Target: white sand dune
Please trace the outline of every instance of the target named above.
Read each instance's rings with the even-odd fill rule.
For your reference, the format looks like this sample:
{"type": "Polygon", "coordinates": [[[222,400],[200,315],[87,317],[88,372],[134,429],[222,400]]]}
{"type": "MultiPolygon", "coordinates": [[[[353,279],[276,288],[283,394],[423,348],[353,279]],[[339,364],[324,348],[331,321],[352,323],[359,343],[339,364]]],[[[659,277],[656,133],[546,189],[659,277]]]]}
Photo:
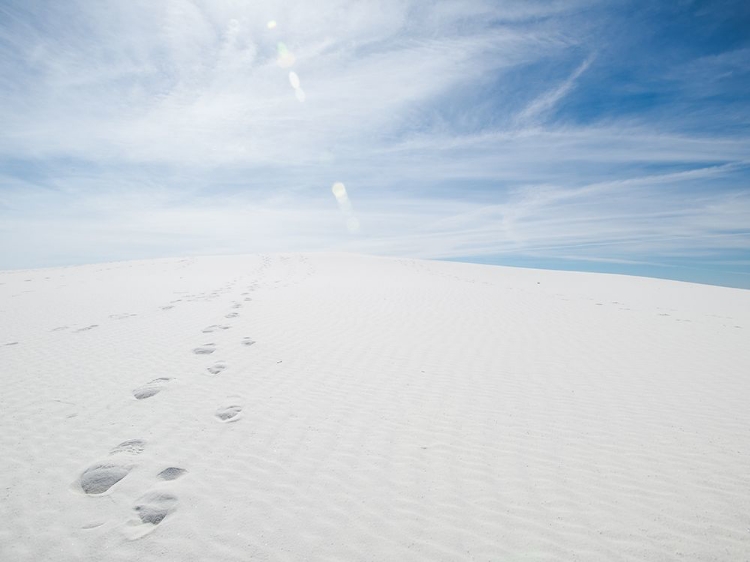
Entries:
{"type": "Polygon", "coordinates": [[[0,561],[29,561],[482,560],[633,560],[750,560],[750,291],[640,278],[395,259],[323,254],[175,259],[0,273],[0,561]]]}

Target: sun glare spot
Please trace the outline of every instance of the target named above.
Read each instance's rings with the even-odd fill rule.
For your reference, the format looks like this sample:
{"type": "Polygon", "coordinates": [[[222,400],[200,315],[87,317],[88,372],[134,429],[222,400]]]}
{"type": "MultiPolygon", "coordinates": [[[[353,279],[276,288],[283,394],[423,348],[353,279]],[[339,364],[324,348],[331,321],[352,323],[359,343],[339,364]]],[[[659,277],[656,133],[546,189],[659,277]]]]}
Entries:
{"type": "Polygon", "coordinates": [[[276,28],[277,24],[278,23],[274,20],[270,20],[267,24],[267,28],[269,29],[273,29],[276,28]]]}

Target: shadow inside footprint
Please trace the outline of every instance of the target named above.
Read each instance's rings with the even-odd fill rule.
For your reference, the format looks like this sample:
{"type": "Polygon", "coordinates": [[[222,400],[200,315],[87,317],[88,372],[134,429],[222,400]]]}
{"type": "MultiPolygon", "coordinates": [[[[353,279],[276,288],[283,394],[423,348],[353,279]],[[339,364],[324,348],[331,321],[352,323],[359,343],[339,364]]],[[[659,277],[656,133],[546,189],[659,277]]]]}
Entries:
{"type": "Polygon", "coordinates": [[[215,344],[209,343],[202,346],[193,349],[193,353],[200,355],[210,354],[215,351],[215,344]]]}
{"type": "Polygon", "coordinates": [[[245,337],[242,341],[242,345],[249,346],[254,345],[252,344],[257,343],[249,337],[245,337]]]}
{"type": "Polygon", "coordinates": [[[163,480],[174,480],[184,475],[188,470],[176,467],[168,467],[159,473],[157,476],[163,480]]]}
{"type": "Polygon", "coordinates": [[[86,494],[93,495],[98,495],[106,492],[129,473],[131,469],[130,467],[104,464],[100,465],[95,465],[86,470],[80,477],[80,486],[86,494]]]}
{"type": "Polygon", "coordinates": [[[149,398],[159,393],[163,388],[165,383],[171,380],[171,378],[165,377],[155,379],[144,385],[132,391],[134,397],[138,400],[149,398]]]}
{"type": "Polygon", "coordinates": [[[224,407],[220,408],[216,411],[215,415],[220,422],[228,423],[236,421],[240,419],[240,415],[242,410],[241,406],[234,404],[224,407]]]}
{"type": "Polygon", "coordinates": [[[157,525],[161,523],[174,509],[178,499],[172,494],[151,492],[142,497],[134,508],[138,515],[142,523],[157,525]]]}
{"type": "Polygon", "coordinates": [[[110,451],[110,455],[123,454],[127,454],[136,455],[140,454],[144,451],[145,447],[145,441],[138,439],[131,439],[133,440],[128,440],[121,443],[115,447],[110,451]]]}
{"type": "Polygon", "coordinates": [[[222,362],[218,362],[213,365],[207,368],[207,371],[211,374],[215,375],[220,373],[227,368],[227,364],[222,362]]]}
{"type": "Polygon", "coordinates": [[[225,330],[230,328],[232,326],[224,325],[212,325],[207,327],[202,330],[203,333],[212,333],[219,330],[225,330]]]}

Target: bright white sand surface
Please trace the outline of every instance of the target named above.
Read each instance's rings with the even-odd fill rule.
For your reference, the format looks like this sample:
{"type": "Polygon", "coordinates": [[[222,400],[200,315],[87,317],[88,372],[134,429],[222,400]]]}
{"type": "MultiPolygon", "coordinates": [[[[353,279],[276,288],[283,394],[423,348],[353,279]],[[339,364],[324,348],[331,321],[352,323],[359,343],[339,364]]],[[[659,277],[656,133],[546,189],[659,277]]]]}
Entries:
{"type": "Polygon", "coordinates": [[[127,561],[378,560],[585,561],[648,560],[738,561],[750,559],[750,291],[629,277],[339,255],[283,255],[162,260],[0,273],[0,561],[127,561]]]}

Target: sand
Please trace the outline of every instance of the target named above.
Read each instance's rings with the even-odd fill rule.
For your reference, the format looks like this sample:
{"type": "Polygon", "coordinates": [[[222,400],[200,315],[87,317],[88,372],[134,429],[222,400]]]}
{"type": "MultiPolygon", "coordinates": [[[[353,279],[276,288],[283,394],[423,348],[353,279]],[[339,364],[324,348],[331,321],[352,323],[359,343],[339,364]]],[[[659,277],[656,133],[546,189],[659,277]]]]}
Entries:
{"type": "Polygon", "coordinates": [[[333,254],[311,254],[170,259],[0,273],[0,561],[29,561],[474,560],[490,561],[749,560],[750,549],[750,291],[643,278],[333,254]]]}

